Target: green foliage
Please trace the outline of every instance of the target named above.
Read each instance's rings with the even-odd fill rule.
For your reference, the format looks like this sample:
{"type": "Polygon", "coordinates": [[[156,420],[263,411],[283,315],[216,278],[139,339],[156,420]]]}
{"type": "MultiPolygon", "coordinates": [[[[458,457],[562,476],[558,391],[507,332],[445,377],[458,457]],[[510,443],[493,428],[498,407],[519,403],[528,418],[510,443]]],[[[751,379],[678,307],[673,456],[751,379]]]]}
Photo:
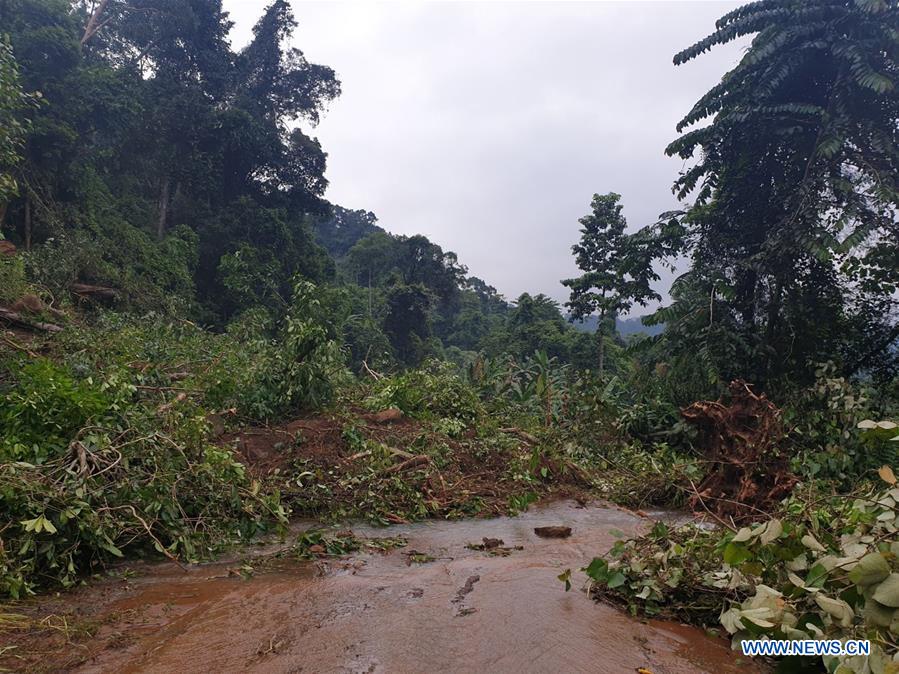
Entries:
{"type": "Polygon", "coordinates": [[[455,419],[469,424],[484,414],[483,405],[470,385],[447,363],[433,361],[420,368],[380,380],[375,384],[372,391],[365,399],[365,405],[374,411],[394,407],[411,417],[419,419],[455,419]]]}
{"type": "Polygon", "coordinates": [[[635,303],[645,306],[648,302],[660,299],[660,295],[649,285],[660,278],[653,266],[654,260],[663,259],[676,253],[676,241],[681,232],[675,222],[658,231],[648,227],[634,234],[625,234],[627,223],[621,212],[620,194],[610,193],[605,195],[594,194],[591,204],[592,212],[578,221],[582,225],[580,242],[572,247],[579,267],[584,273],[580,277],[561,281],[571,289],[571,300],[567,303],[573,320],[582,320],[594,313],[598,314],[597,333],[600,377],[605,374],[605,336],[608,332],[606,321],[630,310],[635,303]]]}
{"type": "Polygon", "coordinates": [[[834,359],[845,376],[867,371],[894,377],[897,358],[895,212],[899,197],[894,181],[883,178],[896,173],[899,143],[895,131],[899,96],[895,24],[899,7],[893,2],[767,0],[746,5],[722,17],[711,35],[674,57],[676,65],[747,34],[754,38],[737,66],[699,100],[677,127],[682,134],[666,151],[687,160],[700,158],[674,182],[677,195],[696,199],[687,212],[673,215],[686,228],[684,241],[693,257],[691,271],[680,280],[672,311],[658,317],[666,322],[670,350],[685,359],[699,356],[707,369],[723,382],[740,376],[775,393],[811,385],[816,363],[834,359]]]}
{"type": "Polygon", "coordinates": [[[373,212],[361,210],[351,210],[335,205],[332,210],[330,217],[317,220],[314,224],[314,231],[316,239],[336,260],[345,257],[358,242],[372,234],[384,231],[376,224],[377,218],[373,212]]]}
{"type": "MultiPolygon", "coordinates": [[[[44,586],[72,585],[84,574],[101,569],[108,560],[128,554],[163,554],[188,560],[202,559],[226,544],[255,535],[273,523],[286,521],[286,511],[280,506],[278,493],[264,490],[250,479],[229,451],[211,445],[206,412],[199,401],[176,397],[160,405],[157,383],[170,383],[170,362],[128,361],[132,355],[150,356],[156,348],[178,359],[177,346],[197,359],[205,340],[189,332],[181,335],[170,326],[147,327],[146,323],[126,325],[102,335],[91,330],[69,336],[72,345],[82,341],[89,348],[66,353],[66,365],[42,357],[25,364],[11,362],[13,376],[0,400],[3,433],[0,437],[0,509],[9,519],[0,544],[0,592],[16,597],[44,586]]],[[[201,372],[191,383],[210,382],[207,372],[201,372]]]]}
{"type": "Polygon", "coordinates": [[[831,480],[847,489],[885,463],[894,465],[896,457],[887,455],[883,447],[872,446],[871,438],[866,439],[864,431],[859,431],[859,423],[871,418],[884,418],[896,411],[894,406],[869,383],[854,382],[838,375],[836,368],[831,363],[818,367],[816,383],[800,393],[793,402],[785,408],[784,418],[790,429],[790,438],[797,448],[793,464],[796,472],[809,478],[831,480]]]}
{"type": "Polygon", "coordinates": [[[278,491],[251,480],[230,451],[214,446],[209,436],[211,412],[263,419],[328,403],[344,375],[343,356],[321,298],[326,294],[308,282],[298,281],[289,310],[272,337],[270,317],[248,314],[226,334],[212,334],[185,322],[149,315],[137,320],[113,313],[100,314],[92,327],[71,326],[49,343],[49,355],[24,362],[17,356],[5,359],[0,407],[0,508],[13,524],[3,531],[0,547],[0,591],[16,596],[42,586],[71,585],[86,572],[98,571],[107,560],[127,554],[160,554],[190,560],[202,559],[224,545],[253,536],[274,523],[287,522],[278,491]]]}
{"type": "MultiPolygon", "coordinates": [[[[310,63],[288,43],[296,25],[287,2],[275,2],[264,11],[249,45],[235,54],[226,39],[231,24],[219,3],[148,0],[139,12],[119,0],[92,6],[94,30],[85,30],[90,18],[86,6],[61,0],[13,1],[4,4],[3,24],[21,67],[17,70],[4,40],[1,127],[22,159],[18,172],[23,189],[4,206],[3,234],[36,254],[29,264],[33,279],[62,299],[73,280],[115,287],[121,308],[185,313],[189,309],[220,324],[254,301],[271,301],[276,293],[288,299],[295,273],[320,283],[333,275],[333,264],[314,242],[308,223],[329,210],[323,200],[325,156],[319,144],[289,124],[300,117],[314,123],[325,104],[339,94],[339,84],[332,70],[310,63]],[[20,123],[21,91],[40,91],[46,103],[33,111],[30,127],[20,123]]],[[[5,156],[0,165],[5,180],[9,172],[5,156]]]]}
{"type": "Polygon", "coordinates": [[[345,372],[344,355],[334,330],[326,315],[327,309],[318,296],[316,286],[306,281],[298,281],[295,286],[291,306],[279,330],[279,340],[271,345],[257,342],[257,361],[251,369],[252,377],[248,388],[239,394],[240,405],[252,418],[267,419],[281,416],[291,411],[321,407],[333,399],[336,383],[345,372]]]}
{"type": "Polygon", "coordinates": [[[859,672],[875,670],[895,654],[895,639],[899,632],[899,575],[896,510],[899,496],[892,471],[884,473],[888,489],[860,490],[854,495],[797,494],[784,503],[779,516],[735,532],[700,528],[691,524],[676,529],[658,522],[649,534],[641,538],[618,541],[606,557],[596,559],[584,569],[598,593],[627,603],[633,611],[670,615],[707,624],[718,621],[736,642],[749,638],[796,639],[871,639],[872,658],[825,658],[826,671],[859,672]]]}
{"type": "Polygon", "coordinates": [[[0,303],[10,304],[19,298],[26,290],[28,286],[23,260],[19,257],[5,256],[0,256],[0,303]]]}
{"type": "Polygon", "coordinates": [[[40,359],[24,365],[20,370],[15,387],[0,398],[0,421],[5,429],[0,443],[0,460],[41,463],[64,452],[79,430],[91,423],[101,423],[103,416],[117,404],[116,398],[122,398],[123,391],[115,392],[116,382],[95,383],[90,379],[76,380],[63,368],[46,359],[40,359]]]}
{"type": "Polygon", "coordinates": [[[16,166],[21,160],[21,153],[28,127],[27,121],[23,121],[20,116],[23,111],[33,106],[38,99],[37,95],[30,95],[23,92],[19,72],[19,67],[14,57],[8,36],[0,34],[0,214],[5,212],[7,202],[18,194],[18,184],[13,172],[16,166]]]}
{"type": "Polygon", "coordinates": [[[430,312],[432,307],[433,297],[426,287],[420,284],[413,285],[395,285],[388,290],[386,299],[387,313],[384,322],[384,332],[388,336],[400,362],[413,366],[420,364],[429,354],[431,330],[430,312]]]}

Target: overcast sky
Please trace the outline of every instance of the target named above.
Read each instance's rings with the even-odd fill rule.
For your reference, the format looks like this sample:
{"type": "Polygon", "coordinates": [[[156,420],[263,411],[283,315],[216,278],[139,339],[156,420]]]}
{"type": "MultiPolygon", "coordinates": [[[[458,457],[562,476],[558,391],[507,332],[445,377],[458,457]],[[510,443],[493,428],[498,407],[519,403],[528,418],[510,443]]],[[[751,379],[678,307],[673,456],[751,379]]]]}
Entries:
{"type": "MultiPolygon", "coordinates": [[[[592,193],[614,191],[621,194],[631,229],[656,221],[657,214],[678,206],[669,189],[683,162],[663,155],[664,146],[675,137],[675,123],[739,58],[742,44],[717,48],[697,61],[675,68],[672,55],[713,31],[715,19],[741,3],[727,2],[422,2],[368,2],[292,2],[299,25],[294,41],[309,60],[335,68],[344,89],[314,131],[328,154],[329,200],[342,206],[375,211],[383,228],[398,234],[423,233],[446,249],[455,251],[470,270],[513,300],[522,292],[543,292],[563,302],[568,294],[558,280],[577,274],[570,248],[579,236],[577,219],[588,212],[592,193]]],[[[223,0],[236,24],[231,41],[241,47],[268,0],[223,0]]],[[[667,274],[658,287],[664,294],[672,277],[667,274]]]]}

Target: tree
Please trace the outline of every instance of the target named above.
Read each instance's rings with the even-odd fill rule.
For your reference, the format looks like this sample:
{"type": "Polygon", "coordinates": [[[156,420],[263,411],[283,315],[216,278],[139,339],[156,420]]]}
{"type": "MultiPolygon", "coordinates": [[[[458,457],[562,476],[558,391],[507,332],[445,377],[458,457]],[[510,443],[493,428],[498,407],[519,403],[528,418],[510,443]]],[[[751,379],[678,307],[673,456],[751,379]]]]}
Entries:
{"type": "Polygon", "coordinates": [[[584,273],[579,277],[562,281],[571,291],[570,299],[566,304],[570,312],[570,321],[581,320],[594,313],[598,314],[597,334],[598,368],[601,377],[605,371],[605,339],[609,330],[608,321],[613,321],[618,314],[629,311],[635,303],[645,306],[648,302],[662,298],[649,284],[660,279],[652,267],[655,259],[663,259],[674,252],[674,242],[680,226],[675,223],[660,223],[654,227],[647,227],[634,234],[626,234],[626,221],[621,212],[620,194],[610,193],[604,195],[594,194],[591,204],[592,212],[578,220],[582,226],[580,242],[572,247],[578,266],[584,273]]]}
{"type": "Polygon", "coordinates": [[[421,284],[406,285],[400,284],[391,287],[387,294],[387,314],[384,324],[384,329],[400,361],[411,366],[420,364],[427,353],[429,338],[431,334],[430,321],[430,313],[433,302],[433,296],[426,287],[421,284]]]}
{"type": "Polygon", "coordinates": [[[0,225],[3,220],[9,200],[18,194],[18,185],[13,171],[21,160],[21,152],[25,137],[27,126],[20,118],[20,113],[32,104],[34,97],[23,92],[20,81],[18,65],[13,55],[11,46],[6,36],[0,36],[0,225]]]}
{"type": "Polygon", "coordinates": [[[318,242],[336,259],[343,258],[357,242],[366,237],[377,232],[383,233],[383,229],[377,225],[377,218],[374,213],[360,209],[356,210],[350,210],[334,204],[331,214],[325,218],[319,218],[314,224],[314,231],[318,242]]]}
{"type": "Polygon", "coordinates": [[[340,92],[332,69],[307,62],[299,50],[289,45],[295,23],[287,1],[272,2],[258,22],[250,45],[235,54],[226,38],[232,25],[219,0],[3,0],[0,13],[21,68],[22,89],[41,92],[48,104],[35,110],[17,174],[21,194],[10,201],[2,231],[27,247],[50,240],[74,254],[65,256],[54,273],[60,283],[47,286],[55,293],[75,279],[116,286],[122,299],[144,308],[160,308],[148,298],[174,297],[176,285],[184,303],[199,299],[202,320],[220,322],[241,308],[237,299],[272,298],[273,307],[284,304],[296,272],[308,280],[323,281],[333,275],[333,264],[313,240],[309,224],[330,210],[324,198],[326,155],[318,142],[293,124],[298,118],[314,124],[328,101],[340,92]],[[188,256],[169,256],[168,249],[188,240],[198,247],[188,256]]]}
{"type": "Polygon", "coordinates": [[[899,283],[896,249],[899,160],[899,45],[899,6],[895,0],[766,0],[742,6],[719,19],[714,33],[674,57],[675,64],[685,63],[716,46],[744,35],[755,35],[739,64],[697,102],[676,128],[685,133],[668,147],[667,154],[698,161],[674,183],[678,197],[696,196],[683,218],[693,267],[684,281],[694,288],[682,295],[706,300],[673,310],[705,331],[708,340],[721,338],[715,324],[730,325],[728,339],[735,347],[713,365],[725,377],[746,377],[763,386],[807,383],[814,375],[815,362],[841,359],[845,374],[895,358],[899,324],[895,302],[890,300],[899,283]]]}

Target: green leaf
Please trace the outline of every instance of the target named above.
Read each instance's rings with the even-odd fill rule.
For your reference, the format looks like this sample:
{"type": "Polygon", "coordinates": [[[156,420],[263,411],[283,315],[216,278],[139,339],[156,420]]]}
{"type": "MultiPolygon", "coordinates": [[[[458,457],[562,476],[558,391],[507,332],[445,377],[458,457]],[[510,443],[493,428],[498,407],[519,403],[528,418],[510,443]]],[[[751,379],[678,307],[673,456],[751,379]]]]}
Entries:
{"type": "Polygon", "coordinates": [[[752,556],[751,552],[743,545],[739,543],[730,542],[725,548],[723,557],[725,562],[731,566],[737,565],[748,559],[752,556]]]}
{"type": "Polygon", "coordinates": [[[876,601],[883,605],[895,608],[899,608],[899,573],[891,573],[876,589],[872,597],[876,601]]]}
{"type": "Polygon", "coordinates": [[[588,566],[584,570],[589,577],[596,582],[605,582],[608,577],[608,564],[603,558],[594,558],[588,566]]]}
{"type": "Polygon", "coordinates": [[[621,571],[617,571],[611,575],[608,580],[607,585],[610,588],[614,588],[618,587],[622,585],[626,582],[626,577],[621,571]]]}
{"type": "Polygon", "coordinates": [[[848,574],[849,579],[855,584],[865,586],[873,585],[879,583],[888,577],[890,573],[890,568],[888,563],[881,553],[877,552],[873,552],[863,557],[853,569],[848,574]]]}
{"type": "Polygon", "coordinates": [[[117,547],[114,544],[108,537],[103,537],[106,539],[101,543],[101,547],[117,557],[123,557],[122,551],[117,547]]]}

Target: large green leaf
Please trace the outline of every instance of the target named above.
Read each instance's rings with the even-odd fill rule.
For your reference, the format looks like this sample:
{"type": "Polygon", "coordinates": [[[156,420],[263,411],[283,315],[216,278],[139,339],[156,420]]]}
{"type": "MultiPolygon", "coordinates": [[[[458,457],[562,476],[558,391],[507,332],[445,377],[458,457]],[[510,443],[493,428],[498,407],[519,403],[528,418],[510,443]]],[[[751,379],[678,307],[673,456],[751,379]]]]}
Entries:
{"type": "Polygon", "coordinates": [[[873,585],[879,583],[888,577],[890,573],[890,567],[883,555],[877,551],[864,556],[854,568],[849,573],[849,578],[854,584],[865,586],[873,585]]]}
{"type": "Polygon", "coordinates": [[[883,605],[895,608],[899,607],[899,573],[891,573],[876,589],[873,595],[873,599],[883,605]]]}

